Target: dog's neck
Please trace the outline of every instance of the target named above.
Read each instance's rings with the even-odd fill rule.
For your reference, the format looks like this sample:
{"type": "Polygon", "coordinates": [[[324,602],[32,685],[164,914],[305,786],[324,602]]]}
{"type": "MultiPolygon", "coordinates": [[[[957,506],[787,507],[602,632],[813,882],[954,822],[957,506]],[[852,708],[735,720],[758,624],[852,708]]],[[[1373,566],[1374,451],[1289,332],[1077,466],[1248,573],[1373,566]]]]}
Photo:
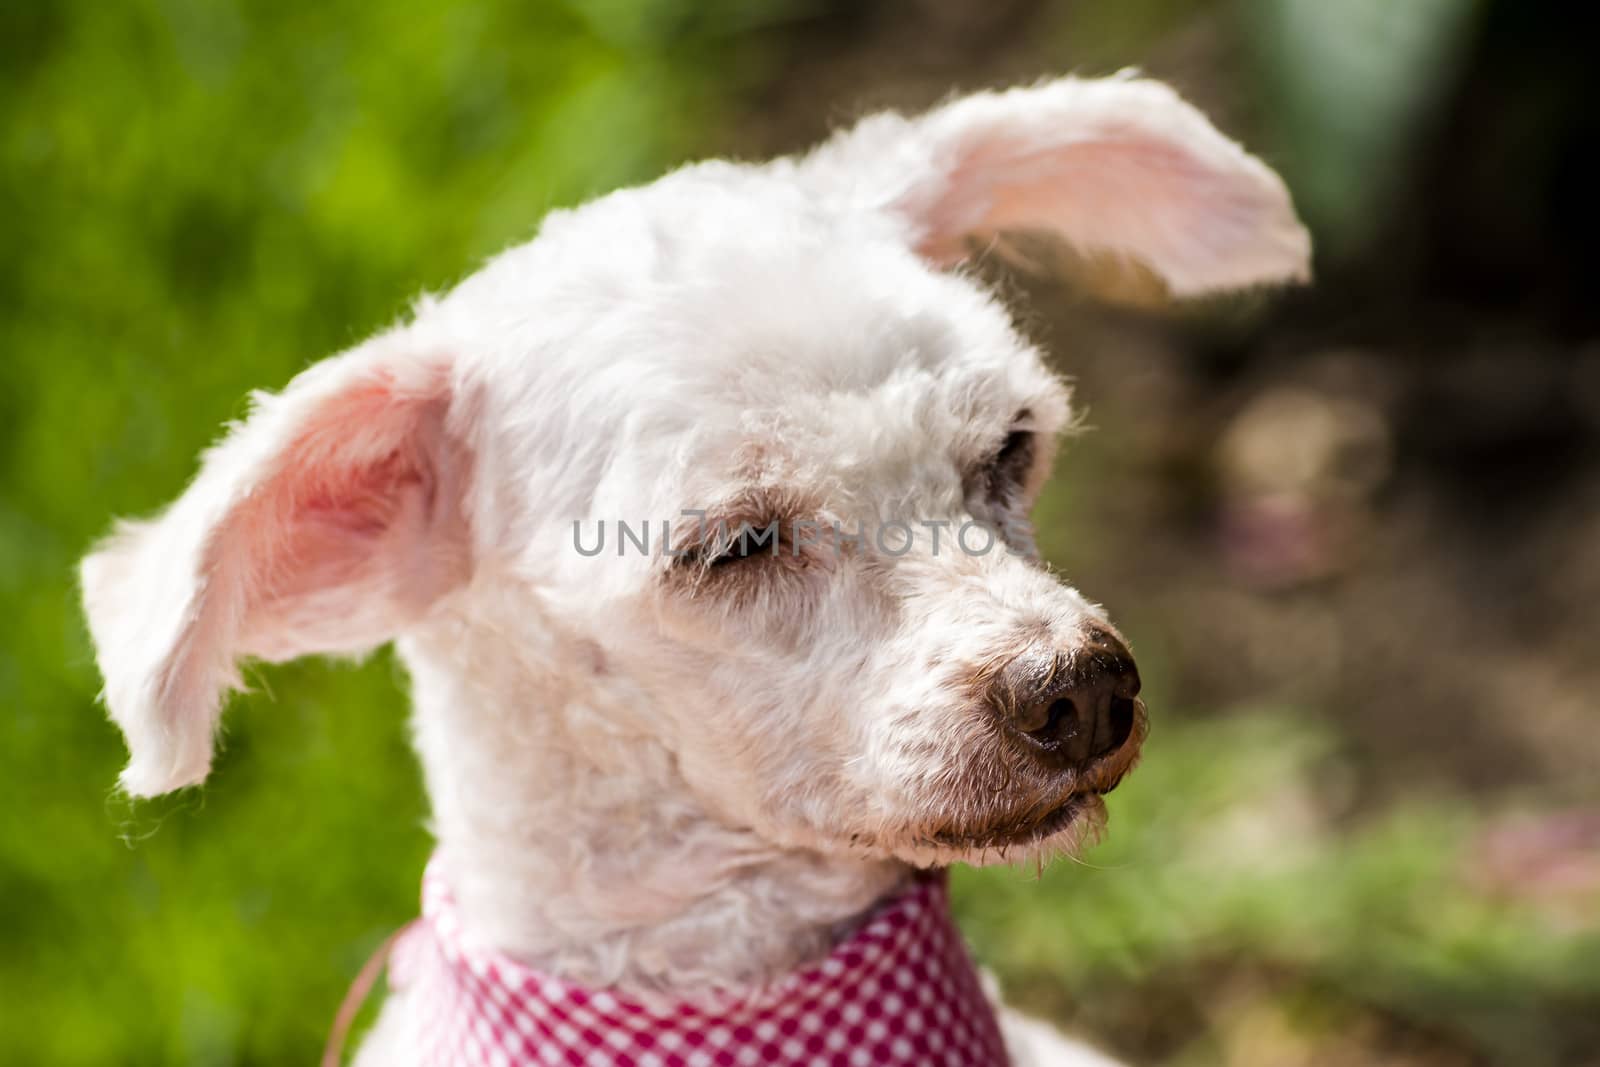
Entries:
{"type": "Polygon", "coordinates": [[[578,984],[683,994],[759,985],[824,954],[878,901],[904,883],[909,873],[901,864],[775,848],[749,831],[719,823],[684,785],[671,754],[658,740],[596,709],[587,697],[584,649],[551,636],[546,647],[530,649],[526,625],[507,630],[447,611],[399,644],[413,679],[414,728],[433,807],[433,826],[463,918],[473,934],[527,964],[578,984]]]}

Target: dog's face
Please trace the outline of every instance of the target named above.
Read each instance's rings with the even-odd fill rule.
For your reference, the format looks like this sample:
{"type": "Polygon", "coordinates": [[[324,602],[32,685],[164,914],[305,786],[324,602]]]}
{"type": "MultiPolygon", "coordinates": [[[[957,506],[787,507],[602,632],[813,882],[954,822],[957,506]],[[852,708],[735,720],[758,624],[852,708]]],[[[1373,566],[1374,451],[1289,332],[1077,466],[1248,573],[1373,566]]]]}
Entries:
{"type": "Polygon", "coordinates": [[[428,625],[443,606],[472,626],[473,597],[491,575],[497,602],[520,604],[593,660],[586,702],[652,733],[705,807],[780,844],[942,863],[1057,843],[1080,832],[1133,761],[1145,726],[1133,659],[1102,613],[1037,561],[1026,516],[1069,415],[1067,393],[991,297],[958,267],[970,246],[1018,229],[1052,231],[1092,252],[1134,260],[1179,295],[1303,276],[1308,246],[1279,181],[1168,92],[1148,82],[1067,82],[963,99],[916,121],[877,116],[806,157],[752,168],[710,163],[550,219],[538,240],[506,254],[406,324],[305,373],[211,454],[194,486],[158,521],[126,526],[84,564],[86,601],[112,709],[133,750],[123,785],[141,795],[196,782],[206,774],[218,699],[243,654],[272,658],[362,648],[428,625]]]}
{"type": "MultiPolygon", "coordinates": [[[[866,235],[821,240],[769,203],[746,219],[699,221],[658,266],[677,281],[622,295],[609,313],[622,333],[654,336],[652,348],[619,356],[619,395],[577,413],[585,425],[560,428],[558,440],[582,435],[599,454],[579,488],[589,499],[560,499],[561,485],[538,492],[550,514],[508,538],[525,549],[516,572],[530,577],[547,611],[599,649],[609,675],[646,707],[690,784],[728,819],[789,845],[876,852],[923,860],[973,855],[1065,832],[1131,764],[1141,731],[1136,676],[1101,614],[1035,559],[1027,515],[1069,414],[1066,389],[1014,331],[1004,311],[967,278],[939,270],[900,242],[866,235]]],[[[725,192],[727,180],[767,181],[761,173],[713,176],[725,192]]]]}

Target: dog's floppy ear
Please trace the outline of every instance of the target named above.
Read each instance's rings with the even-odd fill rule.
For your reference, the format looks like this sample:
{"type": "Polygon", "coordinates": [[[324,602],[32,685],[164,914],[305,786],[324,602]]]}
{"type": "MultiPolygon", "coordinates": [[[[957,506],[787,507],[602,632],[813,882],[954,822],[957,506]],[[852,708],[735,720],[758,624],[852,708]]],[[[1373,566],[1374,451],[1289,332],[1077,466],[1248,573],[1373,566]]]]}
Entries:
{"type": "Polygon", "coordinates": [[[123,731],[132,756],[119,781],[131,795],[152,795],[199,782],[209,769],[220,701],[238,682],[237,661],[248,655],[276,661],[314,652],[355,652],[387,641],[463,576],[469,554],[461,497],[469,465],[465,449],[447,426],[453,392],[449,359],[413,351],[402,331],[380,337],[301,373],[280,395],[257,394],[251,415],[206,455],[194,483],[162,516],[147,521],[123,523],[81,563],[83,597],[110,713],[123,731]]]}
{"type": "Polygon", "coordinates": [[[1127,258],[1153,273],[1175,297],[1309,278],[1310,242],[1279,176],[1213,127],[1205,117],[1162,83],[1120,76],[1094,80],[1064,78],[1034,87],[965,96],[913,119],[890,113],[871,116],[814,151],[800,166],[834,197],[854,207],[885,209],[902,221],[919,252],[941,265],[960,261],[971,247],[1012,231],[1049,231],[1085,253],[1127,258]]]}

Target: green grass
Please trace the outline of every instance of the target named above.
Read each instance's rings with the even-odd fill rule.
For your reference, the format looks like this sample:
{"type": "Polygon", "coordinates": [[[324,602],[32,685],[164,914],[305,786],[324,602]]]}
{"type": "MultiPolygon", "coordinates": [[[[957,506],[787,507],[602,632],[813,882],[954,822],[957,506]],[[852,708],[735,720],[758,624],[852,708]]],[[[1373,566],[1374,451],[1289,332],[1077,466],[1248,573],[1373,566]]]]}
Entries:
{"type": "Polygon", "coordinates": [[[0,228],[0,604],[0,760],[0,902],[0,1042],[10,1063],[284,1063],[310,1060],[354,971],[385,932],[415,913],[418,876],[428,847],[419,777],[405,741],[403,696],[386,655],[360,668],[316,663],[256,672],[257,692],[234,702],[216,775],[204,790],[134,808],[112,795],[122,744],[95,701],[98,681],[76,603],[73,566],[114,515],[146,513],[177,495],[203,449],[254,388],[279,386],[300,369],[393,319],[418,291],[446,287],[499,247],[528,237],[547,209],[655,175],[716,133],[719,108],[744,66],[727,32],[775,5],[621,4],[227,4],[31,2],[0,7],[0,228]]]}

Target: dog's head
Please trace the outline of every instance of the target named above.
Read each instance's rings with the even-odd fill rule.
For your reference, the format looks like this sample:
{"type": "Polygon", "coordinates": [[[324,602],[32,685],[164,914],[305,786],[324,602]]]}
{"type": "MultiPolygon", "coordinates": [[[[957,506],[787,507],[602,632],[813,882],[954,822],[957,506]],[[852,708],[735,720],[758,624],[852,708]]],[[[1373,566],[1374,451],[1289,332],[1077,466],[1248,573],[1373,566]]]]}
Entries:
{"type": "MultiPolygon", "coordinates": [[[[1138,265],[1178,296],[1304,277],[1309,245],[1279,180],[1160,84],[1116,78],[965,97],[918,119],[876,115],[806,156],[759,166],[708,163],[550,218],[535,241],[507,253],[410,321],[302,374],[212,450],[190,489],[158,520],[125,525],[83,563],[84,594],[110,709],[133,753],[122,785],[143,796],[198,782],[208,772],[219,703],[241,658],[357,650],[436,625],[480,626],[477,598],[512,604],[532,643],[552,628],[588,674],[578,701],[660,744],[705,807],[780,844],[935,862],[1060,841],[1082,829],[1136,757],[1145,722],[1132,656],[1103,614],[1036,560],[1026,517],[1069,416],[1067,393],[989,294],[959,267],[968,254],[1014,231],[1047,231],[1088,253],[1138,265]]],[[[548,713],[530,692],[526,714],[548,713]]]]}

